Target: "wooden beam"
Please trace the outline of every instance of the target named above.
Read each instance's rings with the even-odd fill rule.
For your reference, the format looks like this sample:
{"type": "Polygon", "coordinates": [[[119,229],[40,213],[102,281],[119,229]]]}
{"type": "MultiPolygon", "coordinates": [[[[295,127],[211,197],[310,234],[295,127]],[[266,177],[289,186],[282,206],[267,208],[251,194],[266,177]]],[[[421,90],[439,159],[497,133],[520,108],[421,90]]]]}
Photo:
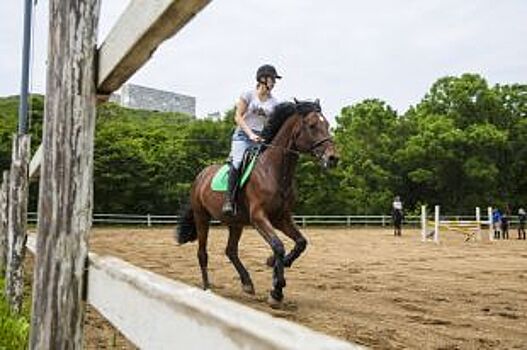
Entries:
{"type": "Polygon", "coordinates": [[[40,174],[40,183],[37,244],[38,250],[35,263],[30,345],[30,349],[82,349],[82,340],[84,317],[83,290],[85,286],[85,265],[88,253],[88,234],[91,227],[93,196],[93,142],[96,114],[96,37],[100,8],[100,0],[67,1],[63,0],[49,0],[50,16],[48,53],[46,103],[43,133],[43,157],[40,174]]]}
{"type": "MultiPolygon", "coordinates": [[[[98,51],[98,66],[97,89],[100,96],[99,102],[105,101],[110,94],[121,87],[152,55],[162,42],[174,35],[212,0],[132,0],[104,41],[98,51]]],[[[42,145],[40,145],[31,162],[29,176],[32,180],[39,175],[40,165],[42,158],[42,145]]]]}
{"type": "Polygon", "coordinates": [[[28,185],[29,183],[27,175],[30,156],[30,135],[14,135],[13,137],[12,158],[9,185],[8,222],[6,280],[6,296],[12,312],[16,314],[20,313],[22,309],[24,277],[24,268],[23,264],[25,255],[25,247],[27,236],[26,230],[27,226],[28,185]]]}
{"type": "Polygon", "coordinates": [[[29,168],[29,179],[32,180],[38,179],[39,172],[42,159],[42,152],[43,147],[41,143],[33,156],[30,163],[29,168]]]}
{"type": "Polygon", "coordinates": [[[197,13],[208,4],[211,0],[132,0],[127,8],[101,46],[98,53],[99,64],[98,69],[98,94],[107,95],[116,90],[134,74],[151,56],[161,43],[175,34],[197,13]]]}
{"type": "MultiPolygon", "coordinates": [[[[89,264],[87,301],[131,342],[141,349],[265,349],[288,350],[363,350],[361,346],[316,332],[299,325],[223,298],[209,291],[205,291],[167,278],[137,267],[115,257],[98,255],[89,253],[89,264]]],[[[36,253],[35,237],[30,235],[27,242],[28,251],[36,253]]]]}
{"type": "Polygon", "coordinates": [[[6,269],[7,262],[8,240],[7,232],[8,228],[8,214],[7,207],[8,209],[9,187],[9,171],[4,171],[2,174],[2,181],[0,189],[0,278],[4,278],[6,269]]]}

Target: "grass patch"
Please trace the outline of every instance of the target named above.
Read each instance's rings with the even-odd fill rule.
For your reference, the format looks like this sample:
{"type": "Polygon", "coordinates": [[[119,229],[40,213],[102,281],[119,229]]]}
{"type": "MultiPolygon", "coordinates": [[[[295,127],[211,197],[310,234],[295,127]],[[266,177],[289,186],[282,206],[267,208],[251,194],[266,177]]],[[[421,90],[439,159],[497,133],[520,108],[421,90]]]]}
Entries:
{"type": "Polygon", "coordinates": [[[0,277],[0,350],[23,349],[28,349],[29,331],[30,326],[29,321],[29,307],[27,302],[24,303],[22,315],[18,316],[11,314],[5,295],[5,287],[4,280],[0,277]]]}

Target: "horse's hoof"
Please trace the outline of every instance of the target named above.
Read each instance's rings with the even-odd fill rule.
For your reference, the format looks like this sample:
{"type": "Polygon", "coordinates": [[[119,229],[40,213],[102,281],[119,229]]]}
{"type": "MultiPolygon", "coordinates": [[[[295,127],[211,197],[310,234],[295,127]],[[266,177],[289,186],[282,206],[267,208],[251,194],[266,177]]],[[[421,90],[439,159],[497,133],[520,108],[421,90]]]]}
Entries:
{"type": "Polygon", "coordinates": [[[252,295],[254,295],[255,294],[255,290],[253,285],[251,284],[243,284],[242,286],[242,290],[246,293],[252,295]]]}
{"type": "Polygon", "coordinates": [[[280,309],[282,306],[283,305],[282,300],[278,300],[273,297],[272,294],[269,294],[268,299],[267,301],[270,307],[274,309],[280,309]]]}
{"type": "Polygon", "coordinates": [[[274,267],[275,262],[275,258],[274,255],[272,255],[268,257],[266,261],[266,265],[269,267],[274,267]]]}

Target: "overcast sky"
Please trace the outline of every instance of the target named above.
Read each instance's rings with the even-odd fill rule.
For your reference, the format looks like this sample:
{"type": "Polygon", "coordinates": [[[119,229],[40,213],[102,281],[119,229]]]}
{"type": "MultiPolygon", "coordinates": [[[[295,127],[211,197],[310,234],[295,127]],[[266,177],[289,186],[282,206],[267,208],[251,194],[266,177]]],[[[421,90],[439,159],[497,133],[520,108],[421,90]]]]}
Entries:
{"type": "MultiPolygon", "coordinates": [[[[198,115],[230,109],[241,92],[253,88],[256,67],[264,63],[273,63],[284,77],[275,88],[275,94],[282,99],[296,97],[300,99],[320,98],[326,115],[332,119],[343,107],[371,97],[383,99],[401,113],[419,101],[432,83],[442,76],[473,72],[481,74],[491,83],[527,83],[527,0],[372,0],[368,1],[342,0],[314,1],[304,0],[214,0],[173,38],[163,44],[150,61],[130,79],[134,83],[196,96],[198,115]]],[[[23,12],[23,0],[0,0],[0,96],[18,94],[20,87],[20,70],[23,12]]],[[[44,92],[47,36],[47,0],[39,0],[34,17],[35,31],[32,87],[35,92],[44,92]]],[[[127,4],[127,0],[103,0],[99,37],[100,43],[127,4]]]]}

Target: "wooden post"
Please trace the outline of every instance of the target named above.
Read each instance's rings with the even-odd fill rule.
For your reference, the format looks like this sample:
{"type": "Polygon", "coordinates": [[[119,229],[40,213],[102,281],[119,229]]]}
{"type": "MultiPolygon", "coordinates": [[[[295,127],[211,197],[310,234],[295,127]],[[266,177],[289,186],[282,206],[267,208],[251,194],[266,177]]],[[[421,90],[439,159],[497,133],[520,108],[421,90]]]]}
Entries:
{"type": "Polygon", "coordinates": [[[435,208],[435,212],[434,217],[435,221],[434,230],[435,230],[434,235],[434,242],[437,243],[439,242],[439,237],[440,219],[440,209],[439,205],[436,205],[435,208]]]}
{"type": "Polygon", "coordinates": [[[5,284],[6,294],[12,313],[20,313],[22,307],[23,297],[23,263],[26,249],[27,231],[26,233],[27,223],[28,183],[28,170],[30,158],[30,135],[14,135],[13,140],[12,159],[9,183],[8,226],[7,245],[6,283],[5,284]]]}
{"type": "Polygon", "coordinates": [[[423,205],[421,207],[421,230],[422,240],[423,242],[427,240],[427,236],[426,238],[427,232],[427,216],[426,207],[427,206],[423,205]]]}
{"type": "Polygon", "coordinates": [[[96,111],[96,44],[98,21],[100,9],[100,0],[69,1],[49,0],[50,14],[47,81],[43,138],[43,158],[40,171],[40,187],[38,213],[37,255],[35,265],[30,345],[30,349],[82,349],[82,335],[84,316],[83,298],[85,287],[85,272],[88,250],[88,235],[91,225],[93,194],[93,141],[96,111]]]}
{"type": "Polygon", "coordinates": [[[479,240],[482,240],[481,231],[481,214],[480,207],[476,207],[476,233],[479,240]]]}
{"type": "Polygon", "coordinates": [[[7,212],[8,200],[9,176],[9,171],[3,171],[3,177],[0,189],[0,277],[4,278],[5,274],[7,261],[7,234],[8,216],[7,212]]]}

